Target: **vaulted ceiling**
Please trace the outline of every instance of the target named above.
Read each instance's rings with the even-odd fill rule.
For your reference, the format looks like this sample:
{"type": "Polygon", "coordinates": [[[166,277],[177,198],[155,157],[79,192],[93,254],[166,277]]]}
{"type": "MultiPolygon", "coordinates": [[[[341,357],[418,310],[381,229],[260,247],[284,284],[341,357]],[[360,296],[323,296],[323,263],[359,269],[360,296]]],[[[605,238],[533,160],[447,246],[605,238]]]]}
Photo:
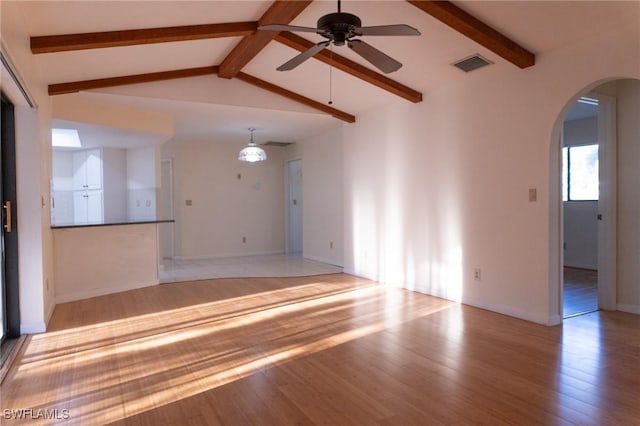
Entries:
{"type": "Polygon", "coordinates": [[[171,113],[176,119],[176,133],[183,137],[219,137],[246,134],[246,127],[257,127],[256,136],[263,140],[297,140],[344,122],[356,121],[358,115],[371,108],[394,102],[422,102],[431,90],[484,72],[524,72],[535,65],[536,56],[571,41],[590,36],[591,32],[627,19],[624,2],[606,6],[595,2],[519,2],[343,1],[341,10],[360,16],[364,26],[404,23],[418,29],[423,35],[416,37],[363,37],[371,44],[404,64],[400,70],[385,75],[345,46],[325,50],[292,71],[276,72],[278,66],[322,39],[316,34],[257,30],[258,25],[278,23],[315,27],[318,17],[336,11],[336,1],[144,1],[139,2],[79,1],[75,2],[37,1],[23,3],[33,53],[54,97],[79,92],[83,96],[171,113]],[[451,66],[453,62],[477,53],[490,60],[494,65],[467,74],[451,66]]]}

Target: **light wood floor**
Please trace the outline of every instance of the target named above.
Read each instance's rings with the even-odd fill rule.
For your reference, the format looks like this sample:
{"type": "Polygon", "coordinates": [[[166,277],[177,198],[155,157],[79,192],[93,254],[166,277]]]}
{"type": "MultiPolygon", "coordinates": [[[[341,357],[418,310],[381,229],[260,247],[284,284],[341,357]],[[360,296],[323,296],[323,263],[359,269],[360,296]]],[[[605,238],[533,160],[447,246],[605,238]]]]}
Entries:
{"type": "Polygon", "coordinates": [[[263,279],[231,279],[170,284],[60,305],[55,309],[50,332],[30,337],[1,387],[1,410],[23,408],[68,410],[71,424],[184,425],[212,424],[249,425],[327,424],[334,425],[527,424],[640,425],[640,316],[622,313],[598,312],[566,320],[562,326],[547,327],[404,290],[393,289],[343,274],[314,277],[263,279]]]}
{"type": "Polygon", "coordinates": [[[565,267],[564,272],[563,303],[563,316],[566,317],[598,310],[597,281],[597,271],[585,269],[565,267]]]}

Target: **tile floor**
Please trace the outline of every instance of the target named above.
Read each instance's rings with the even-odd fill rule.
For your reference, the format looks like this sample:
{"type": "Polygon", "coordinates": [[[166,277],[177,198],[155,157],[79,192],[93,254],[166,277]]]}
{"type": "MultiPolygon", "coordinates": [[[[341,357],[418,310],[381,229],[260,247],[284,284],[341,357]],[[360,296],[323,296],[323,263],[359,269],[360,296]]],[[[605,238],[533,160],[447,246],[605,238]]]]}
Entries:
{"type": "Polygon", "coordinates": [[[290,255],[282,254],[274,255],[261,255],[189,260],[164,259],[163,264],[159,269],[161,283],[220,278],[271,277],[308,276],[343,272],[343,268],[303,258],[300,254],[290,255]]]}

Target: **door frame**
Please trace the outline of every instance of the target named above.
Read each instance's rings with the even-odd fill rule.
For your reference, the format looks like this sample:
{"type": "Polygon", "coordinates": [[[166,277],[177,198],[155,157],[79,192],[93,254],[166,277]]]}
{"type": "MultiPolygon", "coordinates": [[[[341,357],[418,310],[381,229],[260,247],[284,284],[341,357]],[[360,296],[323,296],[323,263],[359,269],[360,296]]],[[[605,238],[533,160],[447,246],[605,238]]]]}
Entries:
{"type": "MultiPolygon", "coordinates": [[[[16,160],[15,135],[15,107],[12,101],[2,93],[1,95],[3,107],[2,122],[1,126],[7,138],[2,141],[1,151],[2,175],[2,198],[1,203],[3,207],[8,199],[11,203],[11,221],[12,233],[2,232],[3,238],[3,284],[5,288],[5,309],[4,313],[7,323],[6,338],[15,338],[20,336],[19,282],[18,234],[17,211],[16,160]]],[[[4,208],[1,221],[4,226],[4,208]]]]}
{"type": "Polygon", "coordinates": [[[284,202],[285,204],[284,208],[285,214],[285,251],[287,254],[291,253],[289,241],[290,217],[289,212],[289,208],[291,200],[290,193],[289,171],[290,167],[290,163],[294,161],[300,161],[301,166],[303,166],[303,161],[302,157],[293,157],[285,161],[284,168],[284,182],[285,198],[284,202]]]}
{"type": "Polygon", "coordinates": [[[617,177],[616,116],[616,97],[594,93],[593,97],[599,100],[598,115],[599,163],[599,181],[600,191],[598,205],[598,213],[602,218],[598,223],[598,305],[601,310],[617,310],[617,304],[617,177]]]}
{"type": "Polygon", "coordinates": [[[601,81],[586,88],[568,102],[557,118],[556,129],[552,135],[552,145],[550,163],[549,211],[550,215],[549,278],[549,325],[561,324],[563,320],[563,297],[564,279],[563,268],[564,264],[563,253],[564,230],[563,223],[564,212],[562,198],[562,163],[561,159],[563,122],[570,108],[580,97],[587,95],[599,100],[598,115],[599,163],[600,194],[598,204],[598,212],[604,218],[598,222],[598,298],[599,310],[617,310],[616,293],[617,289],[616,276],[617,243],[616,236],[617,223],[616,218],[616,121],[616,97],[592,93],[590,90],[607,81],[601,81]]]}
{"type": "MultiPolygon", "coordinates": [[[[168,163],[169,165],[170,184],[169,188],[170,208],[170,218],[161,217],[158,219],[175,219],[174,192],[174,171],[173,158],[168,157],[166,158],[160,158],[160,178],[162,182],[162,163],[168,163]]],[[[171,242],[170,247],[170,256],[172,259],[175,255],[175,229],[173,221],[172,223],[160,224],[160,226],[164,226],[170,228],[170,238],[171,242]]],[[[160,262],[162,265],[163,255],[162,250],[160,250],[159,257],[160,262]]]]}

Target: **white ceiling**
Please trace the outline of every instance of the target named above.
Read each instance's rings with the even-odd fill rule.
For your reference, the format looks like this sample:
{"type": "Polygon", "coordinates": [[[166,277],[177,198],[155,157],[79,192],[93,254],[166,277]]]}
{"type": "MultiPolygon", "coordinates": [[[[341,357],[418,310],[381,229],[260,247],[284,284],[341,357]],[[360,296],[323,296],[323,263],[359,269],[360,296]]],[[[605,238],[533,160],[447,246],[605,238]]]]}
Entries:
{"type": "MultiPolygon", "coordinates": [[[[257,127],[256,140],[261,141],[274,140],[293,141],[302,139],[343,124],[337,119],[237,80],[207,76],[98,90],[91,94],[111,101],[170,113],[175,116],[177,138],[207,138],[212,140],[247,139],[247,127],[257,127]]],[[[29,1],[22,4],[29,34],[44,35],[258,20],[272,2],[268,1],[123,1],[29,1]]],[[[418,28],[423,35],[416,37],[367,37],[368,42],[399,60],[404,66],[389,77],[421,92],[427,99],[429,91],[471,76],[449,65],[476,52],[495,63],[474,73],[487,73],[515,66],[458,33],[404,1],[390,1],[342,1],[342,10],[359,16],[365,26],[404,23],[418,28]]],[[[463,1],[456,4],[538,55],[573,41],[586,38],[607,28],[637,19],[638,2],[524,1],[463,1]]],[[[238,42],[239,38],[231,38],[155,44],[36,55],[36,60],[48,84],[219,64],[238,42]]],[[[329,100],[329,66],[312,59],[291,72],[277,72],[275,68],[299,53],[274,41],[253,59],[242,71],[321,102],[329,100]]],[[[333,107],[355,115],[390,102],[408,102],[338,70],[332,70],[333,107]]],[[[335,11],[336,1],[315,0],[291,24],[314,27],[319,16],[335,11]]],[[[371,68],[369,64],[343,46],[333,51],[371,68]]],[[[320,41],[319,35],[300,34],[311,41],[320,41]]]]}

